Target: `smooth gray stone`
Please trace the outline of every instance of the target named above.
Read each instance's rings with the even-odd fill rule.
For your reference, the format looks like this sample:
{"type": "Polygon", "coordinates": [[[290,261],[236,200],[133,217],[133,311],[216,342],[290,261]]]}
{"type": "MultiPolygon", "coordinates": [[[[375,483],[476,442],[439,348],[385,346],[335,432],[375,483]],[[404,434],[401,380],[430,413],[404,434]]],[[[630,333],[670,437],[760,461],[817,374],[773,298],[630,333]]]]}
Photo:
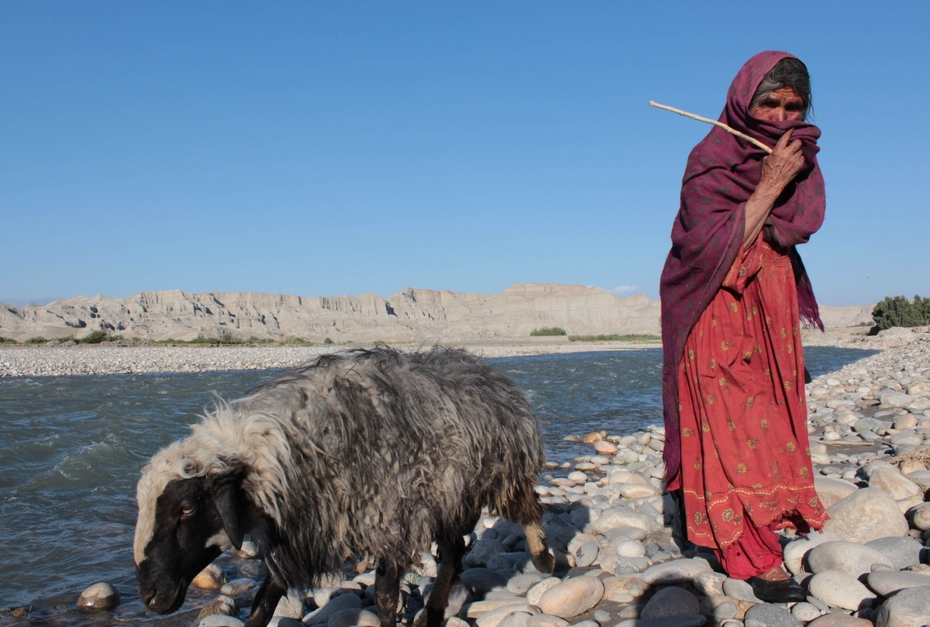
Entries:
{"type": "Polygon", "coordinates": [[[930,617],[930,586],[903,590],[884,602],[872,617],[876,627],[922,627],[927,624],[930,617]]]}
{"type": "Polygon", "coordinates": [[[112,585],[107,582],[98,582],[85,589],[78,598],[77,607],[87,610],[108,610],[114,608],[119,604],[120,594],[112,585]]]}
{"type": "Polygon", "coordinates": [[[749,608],[744,617],[744,624],[748,627],[802,627],[802,623],[788,611],[776,605],[765,603],[760,603],[749,608]]]}
{"type": "Polygon", "coordinates": [[[817,574],[810,578],[809,585],[809,593],[831,606],[849,610],[857,610],[875,598],[875,594],[864,585],[853,575],[837,571],[827,571],[817,574]]]}
{"type": "Polygon", "coordinates": [[[575,554],[575,565],[579,567],[586,567],[591,565],[597,560],[600,548],[596,542],[589,541],[581,545],[577,550],[575,554]]]}
{"type": "Polygon", "coordinates": [[[705,596],[724,596],[723,584],[726,580],[727,576],[721,573],[711,572],[699,573],[692,581],[692,584],[698,592],[705,596]]]}
{"type": "Polygon", "coordinates": [[[362,604],[360,597],[356,594],[352,593],[345,593],[330,599],[326,604],[303,617],[303,622],[308,625],[326,623],[332,615],[341,610],[360,608],[362,604]]]}
{"type": "Polygon", "coordinates": [[[498,553],[506,553],[507,549],[501,541],[496,538],[484,537],[478,541],[467,555],[463,559],[463,564],[467,567],[485,566],[490,558],[498,553]]]}
{"type": "Polygon", "coordinates": [[[930,550],[923,546],[918,540],[908,537],[887,537],[870,541],[865,545],[882,553],[896,570],[900,570],[923,563],[930,550]]]}
{"type": "Polygon", "coordinates": [[[679,559],[666,562],[649,567],[642,573],[643,581],[648,585],[680,583],[689,582],[698,574],[712,570],[710,566],[705,560],[698,558],[679,559]]]}
{"type": "Polygon", "coordinates": [[[829,517],[824,528],[838,532],[846,541],[864,543],[882,537],[906,535],[909,527],[904,515],[900,510],[895,500],[886,492],[878,488],[865,488],[856,491],[827,509],[829,517]]]}
{"type": "Polygon", "coordinates": [[[857,576],[871,572],[873,564],[880,564],[892,566],[891,560],[877,550],[866,545],[849,542],[827,542],[812,549],[807,556],[807,560],[812,572],[816,574],[827,571],[838,571],[857,576]]]}
{"type": "Polygon", "coordinates": [[[828,542],[839,541],[844,541],[843,537],[837,533],[832,531],[825,531],[821,533],[813,532],[808,534],[788,543],[783,550],[783,557],[786,566],[791,573],[797,574],[803,571],[803,561],[807,554],[815,547],[828,542]]]}
{"type": "Polygon", "coordinates": [[[462,572],[460,576],[460,581],[464,585],[474,594],[481,596],[490,591],[496,589],[505,589],[507,585],[508,579],[495,571],[484,568],[471,568],[462,572]]]}
{"type": "Polygon", "coordinates": [[[542,575],[538,573],[528,573],[515,576],[508,581],[507,586],[507,591],[520,595],[525,594],[531,587],[543,579],[542,575]]]}
{"type": "Polygon", "coordinates": [[[869,574],[867,578],[868,586],[879,595],[888,596],[905,589],[930,586],[930,575],[925,575],[920,573],[904,571],[883,571],[869,574]]]}
{"type": "Polygon", "coordinates": [[[667,618],[647,619],[640,618],[625,620],[618,623],[613,627],[701,627],[705,624],[707,619],[704,616],[692,614],[693,615],[681,615],[667,618]]]}
{"type": "Polygon", "coordinates": [[[803,602],[795,604],[791,609],[792,616],[793,616],[802,623],[806,624],[819,617],[822,613],[822,611],[811,603],[803,602]]]}
{"type": "Polygon", "coordinates": [[[238,618],[224,615],[215,614],[203,618],[197,623],[197,627],[244,627],[244,622],[238,618]]]}
{"type": "Polygon", "coordinates": [[[750,584],[745,581],[728,578],[723,583],[723,589],[725,596],[744,601],[755,603],[761,603],[762,601],[756,597],[750,584]]]}
{"type": "Polygon", "coordinates": [[[696,597],[688,591],[678,587],[670,586],[657,591],[643,608],[640,614],[641,619],[653,619],[700,613],[700,605],[696,597]]]}
{"type": "Polygon", "coordinates": [[[327,627],[350,627],[354,626],[365,627],[380,627],[380,621],[376,613],[362,608],[350,608],[338,611],[331,616],[327,623],[327,627]]]}

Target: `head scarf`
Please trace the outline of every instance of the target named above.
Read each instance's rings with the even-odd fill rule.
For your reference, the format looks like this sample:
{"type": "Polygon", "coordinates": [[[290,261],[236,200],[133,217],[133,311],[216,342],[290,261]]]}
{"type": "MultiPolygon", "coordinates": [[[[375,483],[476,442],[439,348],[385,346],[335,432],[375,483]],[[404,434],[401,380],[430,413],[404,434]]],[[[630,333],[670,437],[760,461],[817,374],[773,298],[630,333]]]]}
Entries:
{"type": "MultiPolygon", "coordinates": [[[[715,126],[690,154],[683,179],[680,209],[672,228],[672,246],[660,280],[661,320],[664,353],[663,398],[666,443],[664,453],[667,478],[675,477],[680,465],[680,436],[677,381],[677,371],[688,335],[721,286],[742,245],[745,225],[745,204],[760,181],[762,159],[768,155],[765,151],[715,126]]],[[[810,282],[794,246],[806,242],[822,223],[825,211],[824,183],[816,158],[820,129],[803,121],[768,121],[756,119],[749,114],[749,105],[760,83],[779,61],[792,55],[784,52],[768,51],[757,54],[742,67],[729,88],[726,105],[718,120],[772,147],[787,130],[792,129],[791,140],[801,140],[805,166],[776,202],[764,229],[765,237],[788,249],[794,264],[800,314],[804,321],[823,328],[810,282]]]]}

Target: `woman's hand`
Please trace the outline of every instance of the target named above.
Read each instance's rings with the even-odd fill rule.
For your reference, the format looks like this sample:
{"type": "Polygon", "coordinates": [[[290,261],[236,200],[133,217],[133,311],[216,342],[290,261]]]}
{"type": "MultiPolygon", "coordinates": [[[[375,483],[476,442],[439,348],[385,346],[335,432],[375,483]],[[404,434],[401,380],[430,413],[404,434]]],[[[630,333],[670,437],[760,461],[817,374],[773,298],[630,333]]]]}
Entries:
{"type": "Polygon", "coordinates": [[[771,194],[777,198],[785,188],[804,167],[805,161],[801,149],[802,144],[800,140],[789,141],[793,130],[789,129],[777,142],[771,154],[763,159],[761,178],[757,190],[767,195],[771,194]]]}
{"type": "Polygon", "coordinates": [[[748,200],[745,207],[744,249],[748,249],[755,241],[776,201],[784,189],[804,167],[805,162],[801,149],[801,140],[789,141],[792,132],[790,128],[778,141],[772,153],[763,159],[760,183],[748,200]]]}

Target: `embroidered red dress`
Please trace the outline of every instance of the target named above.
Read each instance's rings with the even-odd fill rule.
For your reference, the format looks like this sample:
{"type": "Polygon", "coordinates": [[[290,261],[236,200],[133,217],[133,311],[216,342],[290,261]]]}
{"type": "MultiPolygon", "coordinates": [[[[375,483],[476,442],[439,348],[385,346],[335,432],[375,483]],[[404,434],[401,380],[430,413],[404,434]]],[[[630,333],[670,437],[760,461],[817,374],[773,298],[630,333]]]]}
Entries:
{"type": "Polygon", "coordinates": [[[772,531],[789,526],[804,532],[822,527],[827,515],[814,489],[806,420],[803,355],[800,333],[796,283],[790,257],[763,240],[761,233],[755,244],[737,258],[716,295],[688,336],[678,374],[682,464],[680,476],[691,542],[716,549],[731,578],[747,578],[781,563],[781,549],[772,531]]]}

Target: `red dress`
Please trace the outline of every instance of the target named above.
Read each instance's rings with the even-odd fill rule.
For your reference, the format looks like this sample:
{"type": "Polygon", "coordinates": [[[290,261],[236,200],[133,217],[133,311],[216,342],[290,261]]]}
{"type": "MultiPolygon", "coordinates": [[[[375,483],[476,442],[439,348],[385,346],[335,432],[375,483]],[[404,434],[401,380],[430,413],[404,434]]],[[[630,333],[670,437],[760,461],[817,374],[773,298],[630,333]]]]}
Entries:
{"type": "Polygon", "coordinates": [[[803,357],[795,280],[790,258],[760,238],[736,260],[720,289],[688,337],[678,374],[682,470],[673,483],[682,485],[690,541],[715,549],[730,577],[745,579],[781,564],[781,549],[773,530],[792,526],[802,532],[822,528],[827,515],[815,491],[806,422],[803,357]]]}

